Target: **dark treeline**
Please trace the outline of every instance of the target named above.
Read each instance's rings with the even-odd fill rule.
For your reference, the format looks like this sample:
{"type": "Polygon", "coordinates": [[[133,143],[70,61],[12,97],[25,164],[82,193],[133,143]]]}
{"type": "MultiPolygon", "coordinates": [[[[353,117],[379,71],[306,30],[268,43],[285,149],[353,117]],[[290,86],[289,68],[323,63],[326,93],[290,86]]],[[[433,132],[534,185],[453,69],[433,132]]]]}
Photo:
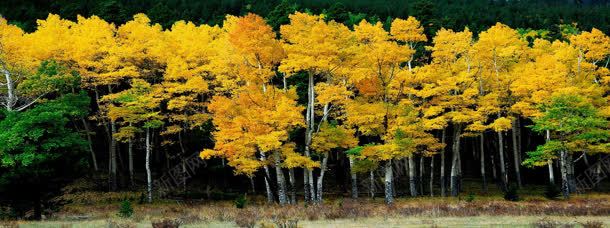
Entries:
{"type": "Polygon", "coordinates": [[[414,16],[425,25],[428,36],[443,27],[458,30],[468,26],[475,34],[498,22],[517,28],[547,29],[553,31],[557,31],[556,25],[561,24],[578,23],[579,27],[585,30],[595,27],[605,32],[610,31],[610,0],[526,0],[522,1],[484,0],[415,0],[411,1],[385,0],[368,1],[364,0],[351,1],[345,0],[338,1],[320,0],[313,1],[273,0],[232,0],[210,1],[186,0],[161,0],[157,1],[137,0],[40,0],[34,1],[5,0],[0,3],[0,14],[29,32],[35,28],[37,19],[44,19],[50,12],[68,19],[75,19],[77,15],[89,16],[96,15],[110,22],[121,24],[129,20],[135,13],[145,13],[155,22],[167,27],[171,26],[175,21],[184,20],[198,23],[215,24],[222,23],[226,14],[240,15],[251,12],[265,17],[270,25],[276,28],[281,24],[288,22],[287,15],[295,10],[308,11],[325,14],[329,20],[333,20],[350,25],[358,22],[363,18],[372,21],[390,22],[392,18],[414,16]]]}

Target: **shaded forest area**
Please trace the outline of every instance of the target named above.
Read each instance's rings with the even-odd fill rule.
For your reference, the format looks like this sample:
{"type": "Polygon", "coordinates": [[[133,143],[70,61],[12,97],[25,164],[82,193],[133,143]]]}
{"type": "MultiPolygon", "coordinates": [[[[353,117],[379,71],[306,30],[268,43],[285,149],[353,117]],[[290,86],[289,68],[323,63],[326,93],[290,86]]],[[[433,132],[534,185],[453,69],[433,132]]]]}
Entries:
{"type": "Polygon", "coordinates": [[[419,19],[426,28],[426,33],[430,36],[441,28],[459,30],[468,26],[475,34],[499,22],[506,24],[514,28],[544,29],[553,31],[558,35],[557,24],[579,23],[579,28],[589,30],[594,27],[606,32],[610,30],[610,0],[533,0],[517,1],[469,0],[417,0],[411,1],[385,0],[329,1],[325,0],[307,1],[274,0],[248,1],[233,0],[211,1],[183,0],[162,0],[158,1],[136,0],[55,0],[41,0],[31,1],[7,0],[0,3],[0,14],[27,31],[32,31],[36,26],[35,20],[45,18],[50,13],[58,14],[64,18],[75,20],[77,15],[87,16],[96,15],[109,22],[121,24],[131,19],[136,13],[144,13],[150,17],[152,22],[161,24],[164,28],[168,28],[176,21],[183,20],[204,24],[214,25],[222,23],[226,14],[239,15],[251,12],[263,16],[272,27],[278,29],[280,25],[288,22],[288,14],[297,10],[327,15],[328,19],[351,25],[357,23],[364,18],[370,21],[381,21],[387,24],[394,18],[405,18],[410,15],[419,19]]]}
{"type": "Polygon", "coordinates": [[[389,205],[395,197],[431,195],[456,196],[463,194],[462,181],[476,182],[484,194],[491,188],[509,192],[526,185],[548,185],[558,188],[565,198],[577,191],[577,176],[589,170],[601,176],[609,149],[608,130],[610,75],[607,64],[610,60],[610,6],[608,1],[182,1],[175,0],[157,1],[84,0],[79,1],[6,1],[0,3],[0,50],[2,110],[0,114],[0,161],[0,208],[3,216],[41,218],[41,214],[71,201],[66,195],[84,193],[134,191],[143,203],[165,198],[230,200],[246,192],[283,205],[299,202],[323,204],[323,197],[384,197],[389,205]],[[162,189],[163,181],[171,181],[169,189],[162,189]]]}

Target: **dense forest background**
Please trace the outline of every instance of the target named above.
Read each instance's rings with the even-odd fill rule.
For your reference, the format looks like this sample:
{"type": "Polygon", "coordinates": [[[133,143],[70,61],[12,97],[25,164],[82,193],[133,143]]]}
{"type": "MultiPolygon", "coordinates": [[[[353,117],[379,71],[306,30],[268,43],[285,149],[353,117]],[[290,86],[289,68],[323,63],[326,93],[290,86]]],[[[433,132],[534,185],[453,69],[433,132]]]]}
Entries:
{"type": "Polygon", "coordinates": [[[289,21],[287,15],[295,10],[303,10],[327,15],[328,19],[349,24],[353,24],[364,18],[374,21],[390,22],[392,18],[414,16],[425,25],[427,34],[432,34],[440,28],[462,29],[467,26],[475,33],[485,29],[498,22],[517,28],[545,29],[555,31],[558,24],[578,23],[580,29],[589,30],[594,27],[606,32],[610,30],[610,0],[525,0],[519,1],[487,0],[415,0],[411,1],[389,0],[341,0],[337,1],[323,0],[304,1],[300,0],[230,0],[210,1],[188,0],[161,0],[157,1],[137,0],[38,0],[25,1],[18,0],[5,0],[0,3],[0,14],[29,32],[35,28],[35,20],[45,18],[50,13],[58,14],[63,18],[74,20],[77,15],[87,16],[96,15],[110,22],[121,24],[129,20],[137,13],[144,13],[150,17],[152,22],[159,23],[166,29],[176,21],[182,20],[213,25],[222,23],[226,14],[238,15],[250,12],[263,16],[275,28],[289,21]]]}
{"type": "MultiPolygon", "coordinates": [[[[583,32],[596,28],[606,34],[610,34],[610,0],[563,0],[559,1],[543,0],[520,1],[464,0],[416,0],[412,1],[382,0],[329,1],[325,0],[302,1],[278,0],[225,0],[217,1],[171,0],[148,1],[144,0],[44,0],[29,1],[15,0],[2,0],[0,4],[0,15],[27,32],[36,30],[36,19],[45,19],[50,13],[57,14],[66,19],[75,20],[78,15],[88,16],[95,15],[109,22],[119,25],[131,20],[136,13],[144,13],[155,23],[159,23],[164,29],[181,20],[202,24],[217,25],[224,21],[227,14],[244,15],[251,12],[260,15],[278,32],[280,26],[289,22],[288,15],[300,11],[326,15],[325,19],[340,22],[351,28],[363,19],[373,23],[381,21],[388,30],[393,19],[414,16],[420,21],[430,44],[432,38],[441,27],[461,31],[466,26],[476,35],[499,22],[514,28],[529,28],[549,31],[548,40],[558,39],[562,37],[561,25],[572,24],[583,32]]],[[[19,183],[3,190],[4,195],[0,194],[0,201],[10,199],[14,208],[24,204],[22,213],[31,207],[27,202],[34,200],[34,205],[66,192],[83,190],[104,191],[144,191],[145,179],[143,137],[135,145],[135,186],[129,176],[127,153],[129,146],[125,143],[118,144],[118,182],[116,188],[108,187],[108,149],[109,141],[105,136],[108,132],[99,126],[89,130],[87,123],[82,124],[64,123],[80,131],[92,131],[92,147],[100,164],[99,171],[93,171],[85,154],[80,161],[84,164],[76,169],[59,162],[48,165],[63,168],[54,173],[53,179],[39,180],[30,177],[48,176],[48,173],[29,173],[13,176],[9,183],[19,183]],[[86,183],[67,190],[63,186],[83,177],[86,183]],[[39,197],[32,200],[32,194],[39,197]]],[[[229,167],[224,159],[210,159],[180,190],[172,193],[171,197],[231,199],[244,192],[263,195],[265,185],[261,174],[251,178],[234,175],[233,168],[229,167]]],[[[184,158],[214,146],[211,135],[214,129],[211,123],[206,124],[181,137],[181,145],[163,146],[161,137],[154,136],[151,140],[156,151],[152,155],[153,178],[156,180],[182,163],[184,158]]],[[[343,153],[330,153],[330,158],[325,188],[330,196],[348,196],[350,191],[350,166],[348,156],[343,153]]],[[[465,181],[479,181],[479,168],[476,151],[479,146],[476,139],[465,139],[462,146],[461,174],[465,181]]],[[[533,132],[528,128],[533,122],[522,118],[520,137],[522,152],[533,150],[545,141],[543,136],[533,132]]],[[[307,105],[307,77],[303,72],[288,79],[287,85],[296,87],[300,105],[307,105]]],[[[524,185],[547,184],[546,167],[522,170],[524,185]]],[[[50,110],[62,110],[72,114],[71,107],[55,106],[51,103],[33,110],[32,115],[50,110]]],[[[488,135],[484,150],[493,151],[498,148],[496,135],[488,135]]],[[[415,64],[426,64],[430,59],[430,53],[420,48],[415,64]]],[[[407,195],[409,182],[396,183],[396,195],[407,195]]],[[[428,180],[428,176],[418,175],[422,178],[417,180],[421,190],[420,194],[431,194],[424,187],[428,180]]],[[[414,162],[422,168],[417,173],[431,173],[423,158],[414,162]]],[[[303,128],[293,132],[296,143],[302,144],[303,128]]],[[[79,113],[69,117],[78,120],[85,118],[88,113],[79,113]]],[[[96,95],[89,91],[75,95],[91,98],[96,95]]],[[[93,102],[86,101],[82,106],[90,103],[91,114],[97,111],[93,102]]],[[[377,194],[382,193],[383,183],[379,180],[377,194]]],[[[579,162],[575,168],[580,171],[587,167],[579,162]]],[[[407,169],[401,168],[406,173],[397,173],[398,178],[406,177],[407,169]]],[[[303,180],[297,180],[299,191],[303,186],[303,180]]],[[[280,77],[274,79],[276,85],[282,84],[280,77]]],[[[591,157],[591,164],[602,157],[591,157]]],[[[360,182],[365,183],[367,177],[362,175],[360,182]]],[[[302,178],[302,172],[297,171],[297,179],[302,178]]],[[[512,161],[508,158],[507,167],[512,167],[512,161]]],[[[83,147],[75,144],[64,147],[83,147]]],[[[119,85],[119,89],[125,89],[126,85],[119,85]]],[[[447,142],[453,140],[449,133],[447,142]]],[[[72,164],[76,161],[60,161],[72,164]]],[[[495,182],[499,184],[500,180],[496,177],[495,182]]],[[[380,168],[378,176],[382,175],[380,168]]]]}

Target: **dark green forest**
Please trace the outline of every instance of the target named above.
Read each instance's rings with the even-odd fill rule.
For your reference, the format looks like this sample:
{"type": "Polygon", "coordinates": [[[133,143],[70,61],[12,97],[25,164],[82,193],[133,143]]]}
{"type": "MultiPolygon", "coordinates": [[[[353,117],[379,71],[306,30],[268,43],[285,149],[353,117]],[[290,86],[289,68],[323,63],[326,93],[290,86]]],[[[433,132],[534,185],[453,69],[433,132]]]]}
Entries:
{"type": "Polygon", "coordinates": [[[226,14],[241,15],[250,12],[263,16],[276,29],[280,25],[288,22],[288,15],[296,10],[328,15],[327,19],[352,25],[364,18],[370,21],[381,21],[387,24],[394,18],[412,16],[418,18],[426,28],[426,33],[430,35],[440,28],[461,29],[468,26],[475,34],[498,22],[517,28],[545,29],[557,32],[559,24],[577,23],[579,28],[587,30],[595,27],[605,32],[610,31],[610,0],[525,0],[521,1],[485,0],[416,0],[410,1],[388,0],[357,0],[353,1],[343,0],[338,1],[322,0],[307,1],[279,0],[231,0],[209,1],[187,0],[161,0],[157,1],[135,0],[42,0],[33,1],[12,0],[5,0],[0,3],[0,14],[29,32],[35,28],[37,19],[44,19],[50,13],[59,14],[62,18],[75,19],[77,15],[89,16],[96,15],[110,22],[121,24],[131,19],[135,13],[146,13],[153,22],[159,23],[165,27],[169,27],[176,21],[182,20],[210,24],[221,24],[226,14]]]}

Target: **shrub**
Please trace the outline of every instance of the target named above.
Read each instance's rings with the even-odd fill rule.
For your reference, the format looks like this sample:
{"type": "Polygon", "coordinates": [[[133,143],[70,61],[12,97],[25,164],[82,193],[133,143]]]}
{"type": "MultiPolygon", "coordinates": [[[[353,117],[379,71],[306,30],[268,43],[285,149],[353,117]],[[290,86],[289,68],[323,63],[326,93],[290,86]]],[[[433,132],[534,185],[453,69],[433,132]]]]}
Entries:
{"type": "Polygon", "coordinates": [[[466,198],[465,201],[471,203],[469,202],[473,202],[475,198],[475,197],[473,193],[469,193],[466,198]]]}
{"type": "Polygon", "coordinates": [[[126,218],[128,218],[132,216],[133,214],[133,209],[130,201],[129,200],[125,200],[121,202],[121,203],[118,215],[121,217],[126,218]]]}
{"type": "Polygon", "coordinates": [[[553,184],[548,184],[543,194],[544,194],[545,198],[552,200],[556,200],[561,194],[561,190],[557,185],[553,184]]]}
{"type": "Polygon", "coordinates": [[[234,203],[235,207],[241,209],[245,207],[247,203],[247,198],[245,194],[244,195],[240,195],[237,199],[235,199],[234,203]]]}
{"type": "Polygon", "coordinates": [[[508,187],[508,188],[504,194],[504,199],[510,201],[519,201],[520,199],[518,194],[518,190],[517,186],[512,185],[508,187]]]}

